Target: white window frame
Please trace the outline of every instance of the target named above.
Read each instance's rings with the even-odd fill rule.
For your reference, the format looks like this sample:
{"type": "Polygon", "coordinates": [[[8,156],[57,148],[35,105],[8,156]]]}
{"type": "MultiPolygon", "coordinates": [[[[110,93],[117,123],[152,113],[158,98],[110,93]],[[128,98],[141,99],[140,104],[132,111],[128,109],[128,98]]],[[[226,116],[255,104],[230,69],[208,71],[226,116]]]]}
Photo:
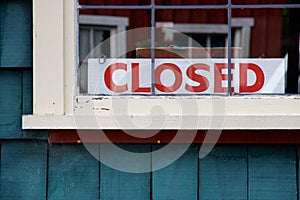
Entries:
{"type": "MultiPolygon", "coordinates": [[[[126,52],[127,47],[126,42],[123,38],[125,37],[126,39],[126,29],[128,26],[128,18],[126,17],[105,16],[95,15],[80,15],[79,18],[79,25],[84,25],[94,27],[94,26],[98,26],[104,30],[110,31],[110,35],[112,36],[116,34],[122,33],[122,37],[111,37],[109,38],[110,46],[110,57],[115,59],[118,55],[122,55],[123,52],[126,52]]],[[[87,75],[87,68],[83,68],[79,73],[87,75]]],[[[81,79],[79,84],[87,84],[87,80],[81,82],[82,80],[81,79]]],[[[94,44],[90,44],[91,47],[94,44]]],[[[79,55],[77,55],[78,57],[79,59],[79,55]]]]}
{"type": "MultiPolygon", "coordinates": [[[[110,35],[114,35],[125,31],[124,37],[126,37],[126,29],[128,25],[128,18],[126,17],[105,16],[86,15],[80,15],[79,18],[79,24],[82,25],[102,26],[111,27],[109,30],[110,30],[110,35]]],[[[117,55],[121,55],[123,53],[121,52],[126,52],[126,42],[121,38],[123,37],[111,37],[111,42],[110,40],[111,47],[110,54],[111,52],[111,57],[117,57],[117,55]]]]}
{"type": "Polygon", "coordinates": [[[214,99],[224,102],[225,108],[225,115],[220,117],[224,118],[223,126],[218,127],[210,126],[209,121],[217,115],[213,111],[205,106],[211,102],[211,97],[203,96],[193,97],[189,96],[171,97],[162,97],[158,96],[150,97],[140,97],[136,96],[122,97],[114,97],[96,98],[88,96],[78,96],[77,85],[77,72],[76,65],[77,54],[76,47],[77,37],[76,33],[77,27],[77,19],[76,0],[33,0],[33,113],[33,115],[23,115],[22,128],[28,129],[140,129],[140,127],[129,125],[120,125],[115,122],[115,114],[112,110],[117,110],[117,116],[126,118],[129,114],[136,123],[149,121],[149,108],[154,105],[158,105],[167,106],[167,113],[155,116],[153,120],[165,120],[165,127],[157,127],[154,125],[146,129],[216,129],[220,128],[225,129],[300,129],[300,100],[299,95],[263,96],[259,95],[241,96],[213,97],[214,99]],[[101,125],[96,127],[86,122],[85,125],[78,126],[73,118],[76,113],[84,117],[93,110],[98,110],[95,114],[96,119],[101,120],[101,125]],[[198,104],[199,111],[196,115],[192,113],[185,113],[185,115],[178,111],[178,104],[189,104],[191,99],[198,104]],[[118,106],[112,107],[112,101],[129,102],[130,109],[125,113],[121,110],[118,111],[118,106]],[[199,119],[199,124],[180,126],[178,124],[183,118],[188,119],[199,119]]]}

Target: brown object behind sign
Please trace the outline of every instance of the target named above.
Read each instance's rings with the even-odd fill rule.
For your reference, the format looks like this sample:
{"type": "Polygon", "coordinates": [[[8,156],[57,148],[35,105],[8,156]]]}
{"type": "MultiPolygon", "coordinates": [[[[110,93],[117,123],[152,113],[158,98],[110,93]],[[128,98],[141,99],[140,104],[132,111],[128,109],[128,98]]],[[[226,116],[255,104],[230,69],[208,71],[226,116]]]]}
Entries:
{"type": "MultiPolygon", "coordinates": [[[[226,47],[208,48],[202,48],[190,47],[182,49],[171,48],[167,47],[156,47],[155,50],[155,58],[226,58],[228,54],[227,49],[226,47]]],[[[150,58],[151,56],[151,48],[137,48],[136,51],[136,58],[150,58]]],[[[232,58],[237,58],[241,57],[241,48],[237,47],[233,47],[232,49],[231,47],[232,53],[232,58]]]]}

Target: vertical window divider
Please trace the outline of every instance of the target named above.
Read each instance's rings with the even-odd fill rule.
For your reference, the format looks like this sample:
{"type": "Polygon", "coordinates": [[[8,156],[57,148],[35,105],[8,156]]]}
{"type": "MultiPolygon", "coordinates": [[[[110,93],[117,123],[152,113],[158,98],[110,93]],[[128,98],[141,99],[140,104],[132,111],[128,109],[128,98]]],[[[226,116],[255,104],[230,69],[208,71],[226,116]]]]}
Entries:
{"type": "Polygon", "coordinates": [[[80,92],[80,87],[79,82],[80,84],[80,77],[79,73],[80,69],[80,60],[79,56],[80,52],[79,39],[80,41],[79,32],[79,18],[81,6],[79,2],[79,0],[77,0],[76,3],[76,22],[75,26],[76,32],[76,44],[77,42],[76,49],[76,80],[76,94],[79,94],[80,92]]]}
{"type": "Polygon", "coordinates": [[[155,0],[151,0],[151,94],[154,95],[155,95],[155,73],[154,75],[155,69],[155,8],[156,10],[155,4],[155,0]]]}
{"type": "Polygon", "coordinates": [[[228,20],[228,49],[227,54],[228,52],[227,58],[228,56],[227,62],[228,60],[228,64],[227,69],[228,67],[227,76],[227,82],[228,80],[227,89],[227,95],[230,96],[232,95],[231,86],[231,55],[232,57],[231,46],[232,39],[231,30],[232,26],[231,22],[232,12],[232,4],[231,0],[228,0],[227,10],[228,20]]]}

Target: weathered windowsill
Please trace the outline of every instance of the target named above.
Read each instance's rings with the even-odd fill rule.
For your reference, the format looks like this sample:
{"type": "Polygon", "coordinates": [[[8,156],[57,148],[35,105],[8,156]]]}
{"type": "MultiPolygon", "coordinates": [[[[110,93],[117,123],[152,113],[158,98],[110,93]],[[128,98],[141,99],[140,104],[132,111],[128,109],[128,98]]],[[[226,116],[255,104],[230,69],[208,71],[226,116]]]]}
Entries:
{"type": "Polygon", "coordinates": [[[151,97],[143,96],[125,96],[103,97],[76,97],[74,105],[74,111],[73,115],[23,115],[22,129],[124,129],[141,130],[139,129],[156,130],[172,130],[176,129],[189,130],[205,130],[209,129],[238,130],[262,130],[289,129],[293,130],[300,129],[300,99],[298,95],[292,96],[266,96],[248,95],[246,96],[233,96],[229,97],[219,96],[176,96],[172,97],[168,96],[155,96],[151,97]]]}

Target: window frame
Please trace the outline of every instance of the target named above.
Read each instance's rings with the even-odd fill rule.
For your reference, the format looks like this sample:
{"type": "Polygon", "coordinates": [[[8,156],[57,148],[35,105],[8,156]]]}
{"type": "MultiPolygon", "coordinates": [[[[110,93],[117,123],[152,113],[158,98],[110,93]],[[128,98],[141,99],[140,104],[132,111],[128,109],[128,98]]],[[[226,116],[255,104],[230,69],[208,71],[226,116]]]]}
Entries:
{"type": "MultiPolygon", "coordinates": [[[[148,120],[149,116],[143,106],[145,101],[148,101],[149,105],[164,105],[170,103],[170,108],[178,105],[178,103],[186,104],[191,97],[189,96],[182,96],[174,98],[164,97],[159,96],[145,97],[132,96],[126,97],[108,97],[78,96],[77,79],[77,32],[78,28],[77,9],[77,0],[33,0],[33,115],[23,115],[22,124],[22,129],[140,129],[140,127],[130,126],[120,126],[114,122],[114,113],[110,112],[112,100],[129,100],[133,103],[139,105],[128,112],[136,122],[148,120]],[[99,108],[105,108],[94,117],[103,121],[100,127],[89,126],[88,122],[85,126],[78,127],[74,119],[74,115],[78,114],[83,117],[91,113],[93,106],[91,103],[97,104],[99,108]]],[[[208,123],[211,118],[216,116],[211,110],[205,109],[197,114],[167,113],[162,116],[156,116],[156,120],[166,120],[166,126],[162,129],[216,129],[220,128],[229,130],[234,129],[238,130],[243,129],[261,130],[270,129],[300,129],[300,100],[299,95],[274,95],[268,96],[258,95],[244,96],[224,96],[212,97],[225,103],[225,116],[219,116],[224,118],[224,123],[222,127],[210,127],[208,123]],[[178,121],[184,118],[195,118],[201,122],[197,125],[186,126],[182,127],[178,126],[178,121]]],[[[199,96],[193,99],[200,108],[207,103],[211,102],[211,97],[203,96],[199,96]]],[[[122,117],[127,117],[128,113],[117,113],[122,117]]],[[[153,126],[146,129],[153,129],[162,128],[153,126]]]]}
{"type": "MultiPolygon", "coordinates": [[[[125,32],[124,36],[126,36],[126,29],[128,26],[128,18],[126,17],[107,16],[95,15],[79,15],[79,24],[82,25],[100,26],[104,26],[109,27],[111,35],[118,34],[122,32],[125,32]]],[[[126,42],[123,41],[122,38],[117,37],[113,37],[112,41],[111,41],[113,49],[111,49],[111,57],[116,57],[116,55],[120,55],[122,52],[126,52],[126,42]],[[118,51],[117,53],[115,49],[119,50],[118,51]],[[118,46],[118,48],[115,47],[118,46]]]]}
{"type": "MultiPolygon", "coordinates": [[[[126,29],[128,26],[128,18],[126,17],[105,16],[103,15],[79,15],[79,21],[78,44],[78,48],[80,48],[79,36],[80,30],[80,26],[82,25],[88,28],[89,27],[94,27],[108,31],[109,31],[111,36],[117,34],[122,33],[126,38],[126,29]]],[[[112,58],[116,58],[117,56],[122,54],[122,52],[126,52],[127,45],[126,42],[119,37],[110,37],[110,57],[112,58]]],[[[80,74],[78,82],[79,92],[83,88],[87,88],[87,73],[86,68],[82,68],[84,70],[78,69],[80,74]],[[86,80],[82,80],[82,77],[83,73],[86,80]]],[[[79,61],[79,68],[80,68],[82,64],[80,60],[80,53],[77,54],[79,61]]],[[[91,51],[91,45],[89,45],[90,47],[91,51]]],[[[81,51],[78,49],[79,53],[81,51]]]]}

